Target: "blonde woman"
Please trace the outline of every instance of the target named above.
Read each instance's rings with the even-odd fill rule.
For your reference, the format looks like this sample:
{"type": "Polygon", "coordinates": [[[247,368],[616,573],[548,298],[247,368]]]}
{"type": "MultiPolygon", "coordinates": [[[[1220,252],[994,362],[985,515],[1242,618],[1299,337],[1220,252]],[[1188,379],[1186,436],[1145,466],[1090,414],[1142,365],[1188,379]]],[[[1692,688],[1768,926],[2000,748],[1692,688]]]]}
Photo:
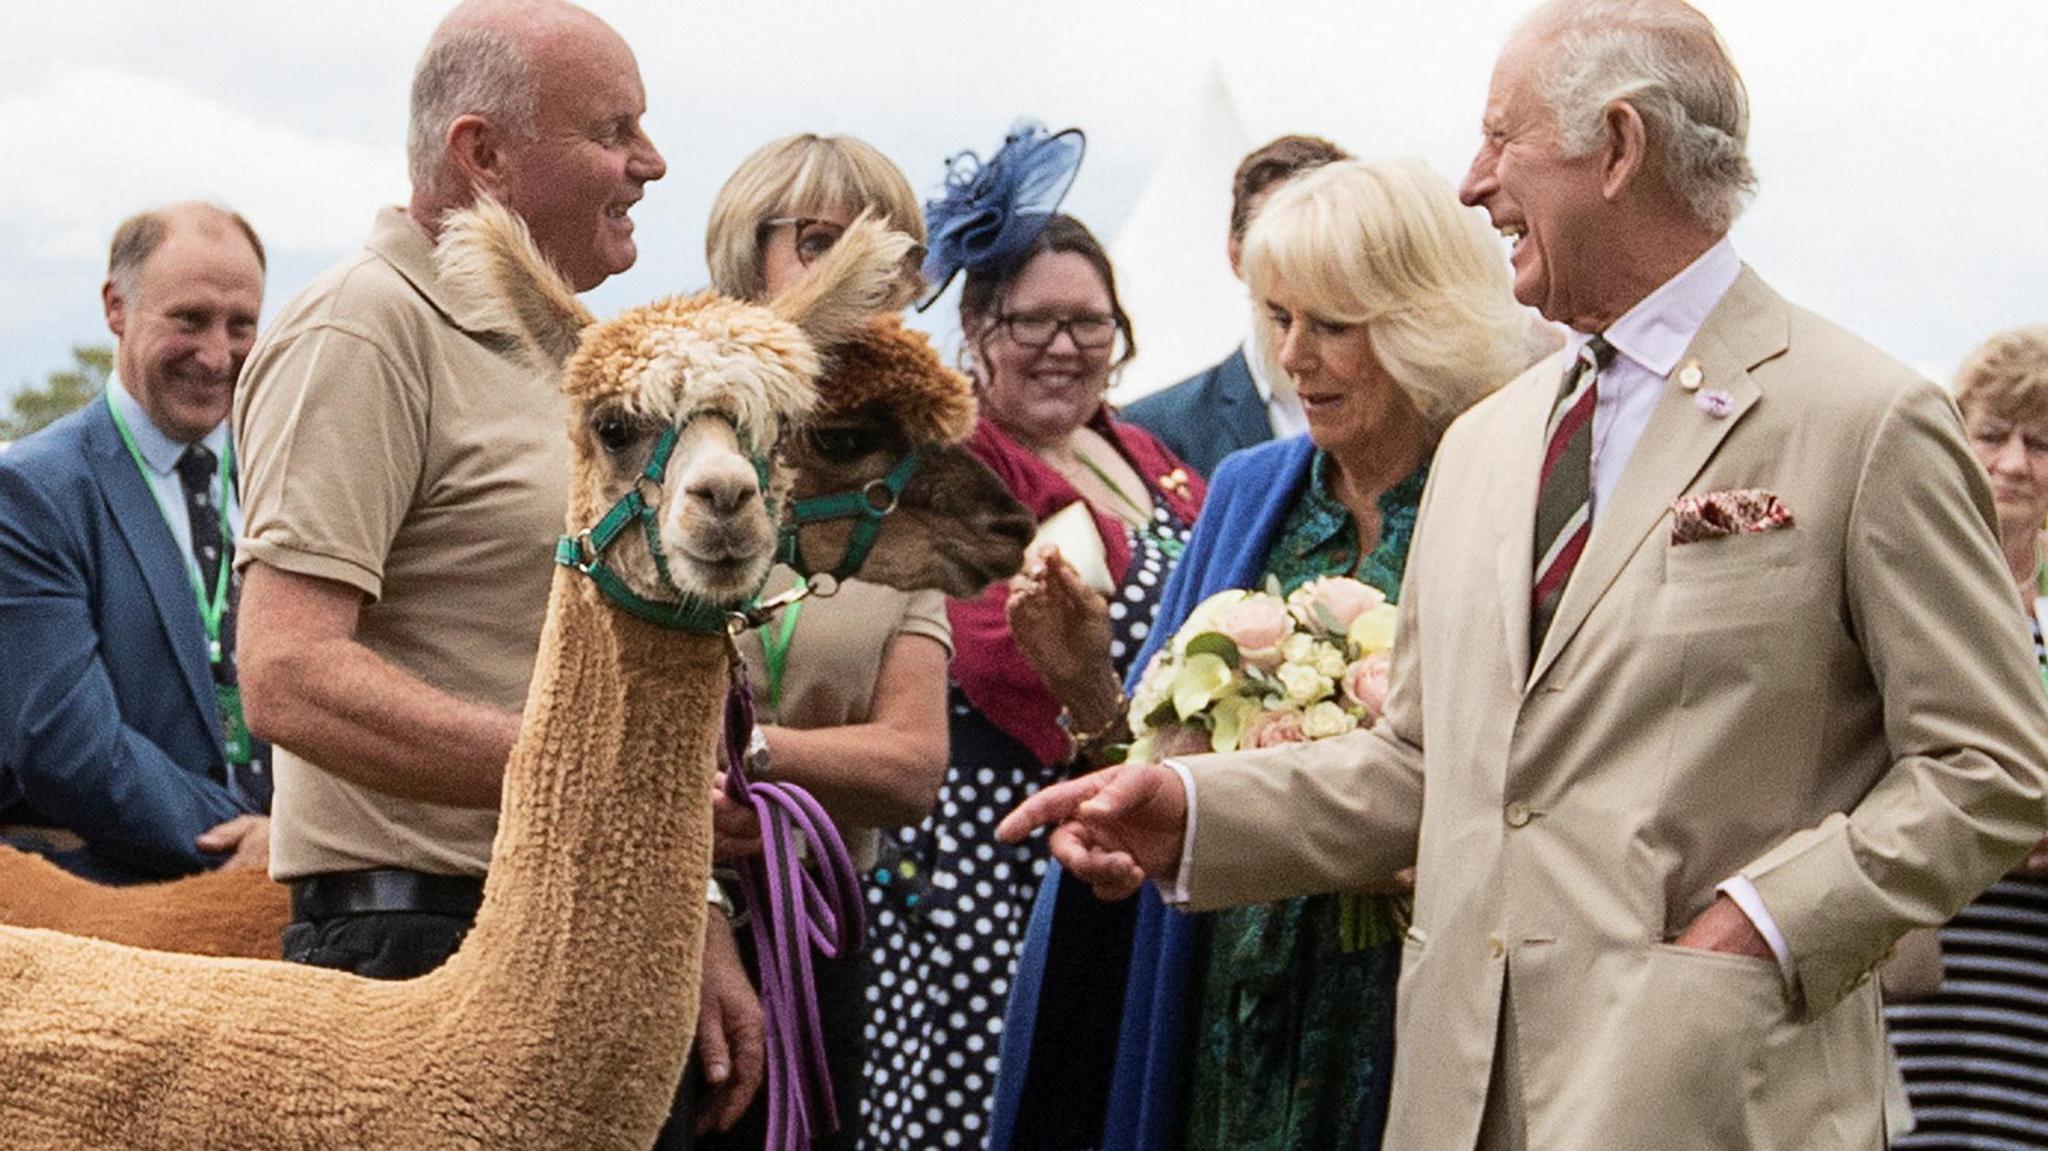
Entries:
{"type": "MultiPolygon", "coordinates": [[[[908,593],[853,578],[844,580],[833,597],[808,599],[737,641],[749,671],[773,778],[797,783],[814,795],[839,825],[860,866],[873,861],[877,829],[917,823],[928,811],[947,766],[946,671],[952,645],[943,595],[935,591],[908,593]]],[[[775,140],[744,160],[713,200],[705,253],[715,290],[745,298],[771,298],[799,280],[864,210],[923,243],[925,222],[917,198],[899,169],[870,145],[851,137],[802,134],[775,140]]],[[[838,1124],[835,1134],[816,1133],[814,1148],[853,1148],[859,1139],[865,984],[860,956],[813,961],[838,1124]]],[[[713,1091],[698,1108],[699,1127],[737,1126],[699,1138],[699,1149],[760,1147],[765,1136],[764,1105],[728,1091],[713,1091]]],[[[761,594],[774,595],[794,585],[797,573],[778,565],[761,594]]],[[[673,1130],[661,1147],[681,1146],[681,1130],[673,1130]]]]}
{"type": "MultiPolygon", "coordinates": [[[[1095,903],[1085,886],[1048,877],[1013,993],[991,1148],[1376,1148],[1386,1108],[1400,939],[1393,897],[1318,896],[1194,917],[1165,910],[1150,891],[1111,909],[1095,903]],[[1367,929],[1342,932],[1346,898],[1367,929]],[[1111,1083],[1108,1092],[1088,1088],[1090,1076],[1111,1083]],[[1104,1003],[1104,986],[1125,997],[1104,1003]]],[[[1415,161],[1333,163],[1287,184],[1261,209],[1246,240],[1244,265],[1270,348],[1299,391],[1309,435],[1242,450],[1220,464],[1188,550],[1171,578],[1140,667],[1207,595],[1276,580],[1286,592],[1318,576],[1354,576],[1396,599],[1433,448],[1448,422],[1553,347],[1554,336],[1514,302],[1495,238],[1443,180],[1415,161]]],[[[1074,593],[1057,570],[1012,603],[1013,621],[1051,617],[1074,593]]],[[[1112,708],[1077,677],[1063,699],[1077,716],[1112,708]]]]}

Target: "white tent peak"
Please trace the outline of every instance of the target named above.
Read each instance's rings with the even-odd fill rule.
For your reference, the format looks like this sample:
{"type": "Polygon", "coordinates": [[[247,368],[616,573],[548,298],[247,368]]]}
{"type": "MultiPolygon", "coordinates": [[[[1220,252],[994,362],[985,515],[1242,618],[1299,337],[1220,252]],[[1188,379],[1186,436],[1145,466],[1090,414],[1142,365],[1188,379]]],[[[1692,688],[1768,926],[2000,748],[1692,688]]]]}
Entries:
{"type": "Polygon", "coordinates": [[[1120,296],[1138,337],[1139,354],[1113,389],[1112,398],[1124,403],[1176,382],[1222,359],[1242,340],[1248,326],[1248,305],[1243,287],[1230,273],[1225,251],[1233,173],[1251,146],[1221,62],[1212,60],[1199,79],[1183,120],[1174,130],[1111,247],[1120,296]]]}

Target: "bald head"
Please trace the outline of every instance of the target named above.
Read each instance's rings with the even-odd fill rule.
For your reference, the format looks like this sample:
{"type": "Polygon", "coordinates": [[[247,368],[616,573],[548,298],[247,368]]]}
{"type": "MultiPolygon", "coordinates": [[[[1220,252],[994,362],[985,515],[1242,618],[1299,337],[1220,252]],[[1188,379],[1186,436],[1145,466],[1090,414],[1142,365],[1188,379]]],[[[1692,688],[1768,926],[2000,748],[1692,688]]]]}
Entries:
{"type": "Polygon", "coordinates": [[[127,218],[117,228],[109,248],[108,279],[121,294],[134,298],[142,272],[149,259],[174,231],[196,231],[209,243],[245,242],[254,256],[259,273],[267,266],[264,248],[252,226],[239,214],[215,204],[190,200],[144,211],[127,218]]]}
{"type": "Polygon", "coordinates": [[[618,36],[597,16],[563,0],[467,0],[450,12],[436,29],[414,73],[408,136],[409,176],[416,192],[440,192],[447,199],[466,199],[458,190],[446,188],[449,176],[445,162],[451,126],[462,116],[482,116],[514,142],[534,138],[546,56],[558,49],[563,40],[594,37],[616,41],[618,36]]]}

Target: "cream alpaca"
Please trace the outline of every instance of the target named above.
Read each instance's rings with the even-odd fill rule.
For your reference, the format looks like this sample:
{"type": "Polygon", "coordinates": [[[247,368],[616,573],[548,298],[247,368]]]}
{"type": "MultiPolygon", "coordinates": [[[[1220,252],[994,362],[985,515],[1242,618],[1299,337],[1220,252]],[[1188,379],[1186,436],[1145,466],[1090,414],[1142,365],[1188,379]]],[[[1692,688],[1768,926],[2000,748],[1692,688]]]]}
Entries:
{"type": "MultiPolygon", "coordinates": [[[[829,367],[805,433],[782,445],[791,468],[791,498],[803,499],[859,488],[888,474],[907,449],[925,453],[860,574],[862,578],[908,590],[931,588],[971,598],[991,580],[1015,573],[1034,522],[990,470],[959,446],[972,429],[976,409],[970,381],[945,366],[926,338],[887,314],[831,348],[829,367]]],[[[38,858],[0,846],[0,924],[44,928],[148,948],[208,955],[275,958],[289,911],[285,890],[257,872],[214,873],[143,886],[108,888],[68,875],[38,858]]],[[[849,520],[808,525],[801,532],[807,556],[828,557],[843,555],[849,520]]]]}
{"type": "MultiPolygon", "coordinates": [[[[380,983],[317,968],[153,953],[43,931],[0,928],[0,1130],[10,1151],[185,1148],[629,1148],[650,1146],[670,1103],[694,1023],[710,844],[708,797],[730,656],[726,638],[669,632],[614,609],[574,570],[558,569],[522,730],[506,771],[503,815],[479,921],[460,952],[437,972],[409,983],[380,983]]],[[[564,386],[576,411],[571,527],[585,527],[631,485],[660,420],[682,420],[685,433],[660,489],[658,547],[681,590],[731,600],[771,551],[776,533],[743,450],[766,451],[782,422],[803,414],[819,364],[813,342],[834,342],[882,301],[908,241],[871,227],[850,232],[799,293],[764,309],[706,296],[643,308],[583,332],[587,316],[541,262],[512,216],[485,204],[447,231],[455,262],[498,288],[512,330],[547,360],[570,354],[564,386]],[[655,358],[689,370],[663,375],[649,369],[655,358]],[[743,463],[745,493],[730,483],[743,463]]],[[[668,599],[647,542],[614,563],[636,594],[668,599]]]]}

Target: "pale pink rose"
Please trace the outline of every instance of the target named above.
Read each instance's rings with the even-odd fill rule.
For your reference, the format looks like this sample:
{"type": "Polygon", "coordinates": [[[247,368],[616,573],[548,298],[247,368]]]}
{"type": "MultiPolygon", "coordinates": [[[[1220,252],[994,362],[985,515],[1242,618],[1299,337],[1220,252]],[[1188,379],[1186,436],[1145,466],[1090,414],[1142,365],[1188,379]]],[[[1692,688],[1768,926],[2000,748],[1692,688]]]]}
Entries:
{"type": "Polygon", "coordinates": [[[1303,596],[1311,613],[1310,617],[1335,634],[1343,635],[1357,617],[1385,602],[1386,596],[1378,590],[1355,579],[1336,577],[1322,577],[1304,586],[1297,594],[1303,596]]]}
{"type": "Polygon", "coordinates": [[[1243,749],[1266,748],[1307,741],[1302,728],[1300,712],[1264,710],[1247,720],[1238,745],[1243,749]]]}
{"type": "Polygon", "coordinates": [[[1152,753],[1153,760],[1160,761],[1179,756],[1203,754],[1212,751],[1209,733],[1199,727],[1174,723],[1165,725],[1155,732],[1152,753]]]}
{"type": "Polygon", "coordinates": [[[1374,721],[1382,714],[1389,685],[1391,666],[1391,651],[1381,649],[1347,665],[1341,680],[1343,694],[1349,701],[1363,709],[1366,723],[1374,721]]]}
{"type": "Polygon", "coordinates": [[[1290,631],[1290,619],[1284,602],[1269,596],[1252,596],[1224,608],[1216,617],[1215,630],[1231,640],[1244,664],[1266,670],[1277,667],[1282,660],[1279,647],[1290,631]]]}

